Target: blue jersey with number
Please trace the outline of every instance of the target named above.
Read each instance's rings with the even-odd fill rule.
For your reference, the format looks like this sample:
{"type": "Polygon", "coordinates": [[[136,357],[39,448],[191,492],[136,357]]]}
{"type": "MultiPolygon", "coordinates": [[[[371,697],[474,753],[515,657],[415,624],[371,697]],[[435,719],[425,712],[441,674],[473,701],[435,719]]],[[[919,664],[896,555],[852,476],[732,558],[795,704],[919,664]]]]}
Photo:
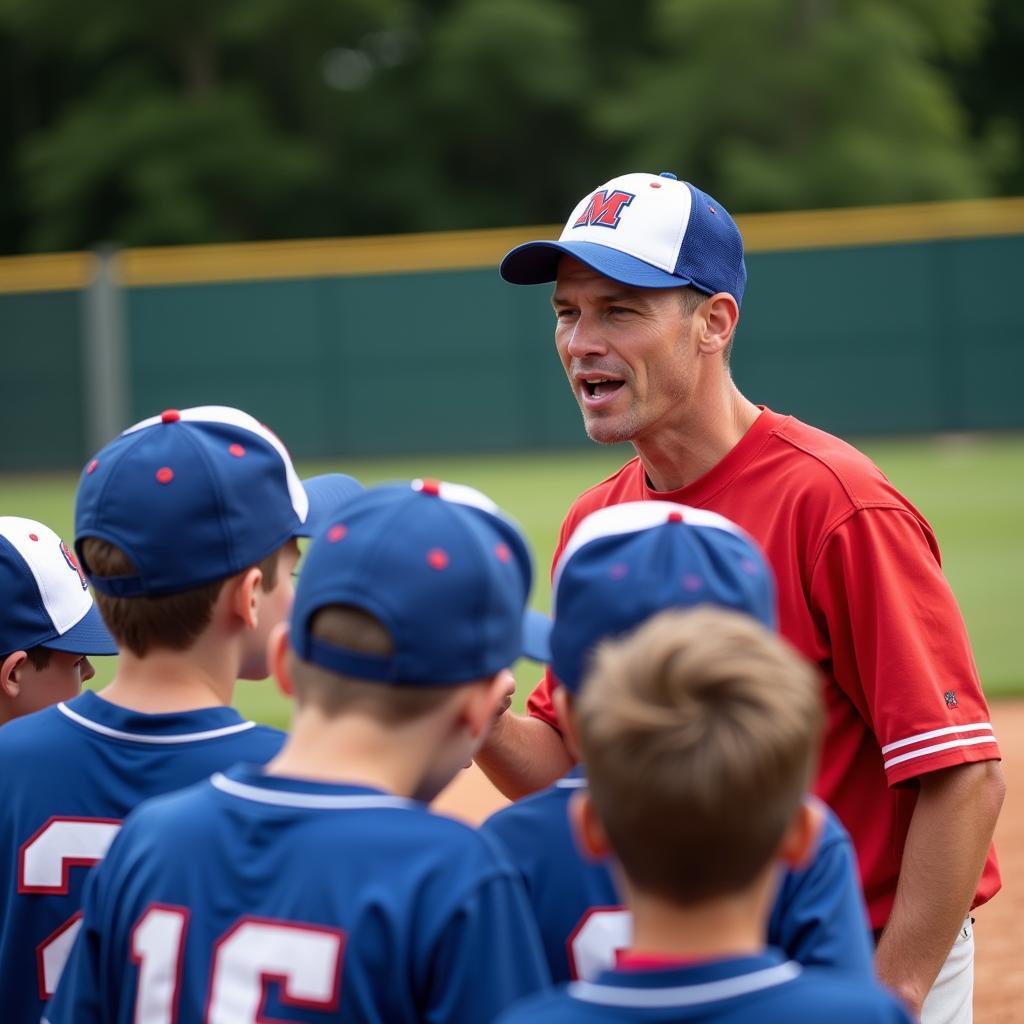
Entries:
{"type": "Polygon", "coordinates": [[[172,714],[144,714],[121,708],[87,691],[70,701],[15,720],[0,728],[0,778],[4,779],[0,811],[0,1018],[6,1024],[38,1024],[46,1000],[53,991],[78,929],[83,889],[89,867],[103,857],[123,818],[145,799],[185,787],[241,760],[265,762],[281,747],[283,733],[245,720],[231,707],[218,707],[172,714]]]}
{"type": "Polygon", "coordinates": [[[89,885],[82,932],[46,1018],[51,1024],[228,1022],[250,1024],[265,1020],[453,1023],[490,1021],[514,1001],[551,984],[521,880],[496,843],[458,822],[433,814],[421,804],[367,788],[270,776],[253,766],[238,766],[188,790],[148,803],[131,816],[89,885]]]}
{"type": "MultiPolygon", "coordinates": [[[[585,859],[577,850],[567,812],[571,793],[587,784],[579,766],[553,786],[495,813],[481,828],[501,841],[522,875],[541,931],[548,963],[555,981],[586,979],[613,965],[615,950],[630,945],[631,917],[622,906],[608,864],[585,859]]],[[[833,813],[824,807],[825,824],[815,856],[804,869],[785,871],[770,918],[767,941],[801,964],[839,968],[866,977],[874,977],[872,945],[851,840],[833,813]]]]}
{"type": "Polygon", "coordinates": [[[894,997],[873,981],[822,968],[805,968],[769,949],[763,955],[715,961],[691,966],[649,970],[610,970],[589,981],[576,981],[524,1002],[499,1018],[498,1024],[584,1024],[643,1022],[647,1024],[785,1024],[826,1021],[830,1024],[911,1024],[911,1018],[894,997]]]}

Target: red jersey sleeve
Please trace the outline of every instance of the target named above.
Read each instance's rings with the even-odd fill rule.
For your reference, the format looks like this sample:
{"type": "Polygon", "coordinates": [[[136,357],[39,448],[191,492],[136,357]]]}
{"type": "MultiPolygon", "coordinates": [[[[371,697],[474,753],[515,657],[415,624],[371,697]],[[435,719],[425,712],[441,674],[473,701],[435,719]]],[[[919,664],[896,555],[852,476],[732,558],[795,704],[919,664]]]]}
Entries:
{"type": "Polygon", "coordinates": [[[860,508],[827,534],[811,571],[811,604],[830,643],[834,678],[874,733],[890,787],[920,775],[962,763],[1000,758],[962,617],[941,567],[937,544],[929,526],[909,509],[888,506],[860,508]]]}

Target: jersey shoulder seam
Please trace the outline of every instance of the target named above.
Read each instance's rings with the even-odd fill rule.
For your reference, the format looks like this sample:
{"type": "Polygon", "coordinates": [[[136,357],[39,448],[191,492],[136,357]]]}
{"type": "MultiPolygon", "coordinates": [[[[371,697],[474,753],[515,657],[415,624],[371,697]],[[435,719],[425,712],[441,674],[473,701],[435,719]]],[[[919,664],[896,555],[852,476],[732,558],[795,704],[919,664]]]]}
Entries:
{"type": "Polygon", "coordinates": [[[878,501],[864,501],[857,506],[844,511],[838,515],[823,529],[821,538],[810,561],[808,579],[813,580],[820,559],[828,542],[841,526],[852,519],[857,513],[876,511],[890,511],[905,514],[921,526],[921,520],[910,508],[897,502],[882,500],[878,501]]]}

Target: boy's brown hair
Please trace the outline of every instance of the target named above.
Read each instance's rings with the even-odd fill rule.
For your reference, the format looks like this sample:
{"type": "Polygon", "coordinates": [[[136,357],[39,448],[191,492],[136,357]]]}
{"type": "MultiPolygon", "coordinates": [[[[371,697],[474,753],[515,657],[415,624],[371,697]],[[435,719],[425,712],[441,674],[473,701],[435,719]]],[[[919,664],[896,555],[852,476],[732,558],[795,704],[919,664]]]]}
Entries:
{"type": "MultiPolygon", "coordinates": [[[[51,661],[53,650],[44,646],[37,646],[26,650],[27,659],[36,671],[42,671],[48,666],[51,661]]],[[[12,652],[0,652],[0,663],[7,658],[12,652]]]]}
{"type": "Polygon", "coordinates": [[[746,616],[717,609],[662,612],[622,641],[601,646],[577,704],[577,720],[593,804],[626,875],[637,888],[683,905],[742,891],[769,865],[810,784],[823,718],[819,682],[815,670],[783,641],[746,616]]]}
{"type": "MultiPolygon", "coordinates": [[[[291,666],[297,707],[315,706],[328,718],[355,711],[362,712],[388,726],[397,726],[421,717],[438,707],[450,698],[456,687],[441,685],[436,686],[406,685],[368,681],[337,673],[302,660],[292,651],[291,666]]],[[[310,636],[359,654],[387,657],[394,653],[394,644],[390,632],[380,620],[360,608],[344,605],[331,605],[319,609],[310,621],[310,636]]]]}
{"type": "MultiPolygon", "coordinates": [[[[155,649],[182,651],[190,648],[210,623],[213,607],[228,578],[224,578],[183,592],[158,596],[114,597],[98,592],[94,596],[102,617],[118,646],[142,658],[155,649]]],[[[97,538],[87,537],[82,540],[82,555],[91,575],[102,577],[133,575],[138,570],[123,550],[108,542],[97,538]]],[[[273,590],[277,583],[280,548],[257,564],[262,573],[261,589],[265,592],[273,590]]]]}

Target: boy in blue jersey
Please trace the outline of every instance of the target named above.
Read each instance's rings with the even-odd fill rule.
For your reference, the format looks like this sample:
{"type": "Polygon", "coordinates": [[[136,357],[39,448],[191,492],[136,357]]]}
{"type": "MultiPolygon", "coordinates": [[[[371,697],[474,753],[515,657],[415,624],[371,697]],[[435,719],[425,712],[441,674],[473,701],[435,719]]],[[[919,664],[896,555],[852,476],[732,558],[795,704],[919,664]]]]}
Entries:
{"type": "MultiPolygon", "coordinates": [[[[567,744],[576,752],[574,704],[592,654],[602,641],[625,634],[662,610],[712,604],[745,613],[775,629],[774,584],[771,571],[755,543],[732,522],[716,514],[670,503],[652,501],[621,504],[594,512],[580,523],[555,568],[553,593],[552,672],[559,684],[554,697],[567,744]]],[[[501,840],[524,877],[554,980],[590,979],[613,964],[616,950],[630,945],[631,915],[622,905],[608,862],[583,858],[574,839],[567,812],[572,793],[587,785],[580,766],[553,786],[495,813],[482,828],[501,840]]],[[[873,977],[870,935],[851,842],[838,820],[822,803],[814,806],[822,821],[820,839],[807,864],[789,868],[782,875],[768,922],[767,940],[799,963],[839,968],[868,978],[873,977]]]]}
{"type": "Polygon", "coordinates": [[[800,864],[814,843],[815,815],[806,801],[824,717],[817,674],[795,651],[749,616],[716,608],[662,612],[626,639],[600,648],[577,703],[578,739],[587,766],[588,788],[575,797],[572,811],[583,846],[595,855],[615,854],[619,884],[634,918],[630,948],[619,952],[615,966],[590,981],[577,981],[522,1003],[500,1019],[503,1024],[597,1022],[702,1022],[706,1024],[789,1024],[794,1021],[827,1021],[831,1024],[909,1024],[910,1018],[894,997],[871,980],[823,968],[803,967],[763,943],[779,863],[800,864]]]}
{"type": "Polygon", "coordinates": [[[14,516],[0,516],[0,725],[79,694],[82,684],[95,674],[88,655],[115,655],[118,651],[89,594],[87,581],[71,551],[51,529],[38,521],[14,516]]]}
{"type": "Polygon", "coordinates": [[[181,793],[149,802],[130,817],[89,885],[81,934],[46,1019],[52,1024],[111,1022],[251,1024],[264,1020],[457,1023],[490,1021],[511,1002],[550,983],[520,878],[495,845],[473,830],[423,807],[478,749],[512,683],[508,668],[522,653],[544,653],[527,642],[528,626],[547,627],[525,612],[532,574],[528,548],[518,531],[482,494],[456,485],[417,481],[372,489],[354,500],[310,548],[297,586],[289,638],[282,631],[270,641],[276,677],[296,701],[292,730],[281,753],[265,767],[239,766],[181,793]]]}
{"type": "Polygon", "coordinates": [[[292,591],[290,573],[299,554],[294,537],[308,533],[335,502],[359,487],[349,477],[330,476],[303,487],[281,442],[255,419],[234,408],[206,407],[166,413],[128,429],[91,459],[82,473],[76,501],[76,546],[80,565],[95,587],[100,611],[121,651],[117,671],[110,684],[12,722],[0,729],[0,772],[6,791],[0,806],[0,1002],[4,1024],[36,1024],[55,986],[79,928],[85,869],[102,858],[125,815],[146,798],[187,786],[241,760],[266,761],[280,749],[283,734],[242,719],[229,705],[236,678],[265,678],[267,633],[287,613],[292,591]]]}

